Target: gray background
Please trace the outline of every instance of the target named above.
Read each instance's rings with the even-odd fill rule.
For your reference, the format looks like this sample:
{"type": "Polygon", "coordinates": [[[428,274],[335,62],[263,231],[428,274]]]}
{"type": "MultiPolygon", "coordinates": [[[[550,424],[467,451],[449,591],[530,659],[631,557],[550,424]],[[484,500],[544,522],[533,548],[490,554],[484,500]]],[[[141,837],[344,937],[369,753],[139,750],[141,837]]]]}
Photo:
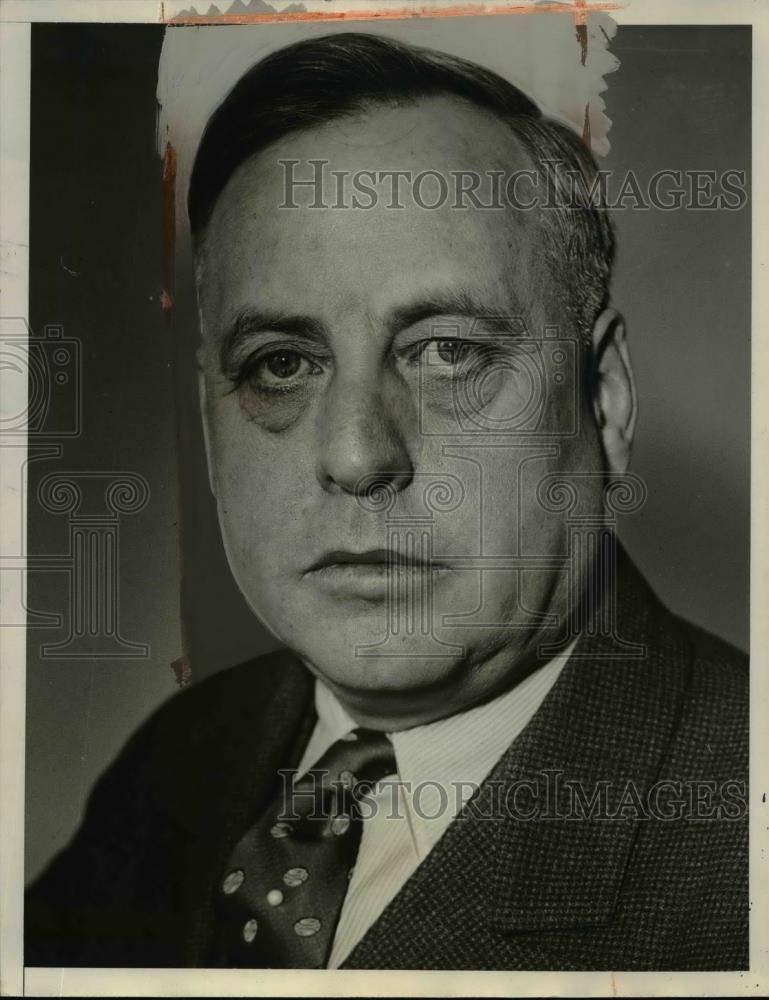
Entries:
{"type": "MultiPolygon", "coordinates": [[[[92,470],[140,472],[151,485],[150,503],[121,522],[120,611],[124,637],[151,645],[147,660],[64,660],[41,659],[40,644],[64,637],[58,630],[29,628],[27,678],[27,876],[32,878],[73,831],[93,782],[133,730],[156,705],[179,690],[173,665],[187,650],[193,681],[275,645],[247,609],[228,573],[205,477],[189,358],[179,331],[193,320],[188,271],[181,261],[176,284],[178,306],[172,328],[159,309],[163,260],[161,168],[155,152],[155,85],[162,30],[155,26],[35,25],[32,34],[32,94],[30,320],[36,335],[52,323],[83,342],[83,434],[66,444],[63,457],[30,464],[28,528],[30,553],[64,552],[68,543],[66,518],[45,513],[34,500],[38,481],[50,471],[92,470]]],[[[750,208],[740,212],[628,211],[616,213],[619,248],[613,298],[627,318],[641,406],[633,469],[648,482],[649,496],[643,511],[622,523],[621,535],[636,562],[671,609],[747,649],[749,561],[750,208]]],[[[622,65],[606,79],[611,152],[599,165],[622,175],[632,167],[643,181],[659,169],[750,169],[750,29],[739,27],[620,27],[611,47],[622,65]]],[[[68,597],[63,574],[32,573],[29,578],[29,606],[40,611],[66,612],[68,597]]]]}

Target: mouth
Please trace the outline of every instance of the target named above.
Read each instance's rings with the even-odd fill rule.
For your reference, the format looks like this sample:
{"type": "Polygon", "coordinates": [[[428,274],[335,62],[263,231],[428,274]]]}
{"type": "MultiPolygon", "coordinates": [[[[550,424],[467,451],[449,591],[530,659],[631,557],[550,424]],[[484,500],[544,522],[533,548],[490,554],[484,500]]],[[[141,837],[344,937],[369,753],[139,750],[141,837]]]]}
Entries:
{"type": "Polygon", "coordinates": [[[415,587],[421,590],[432,581],[449,570],[448,565],[440,560],[425,559],[414,552],[402,552],[389,548],[377,548],[364,551],[334,550],[326,552],[305,571],[304,576],[332,595],[382,599],[389,594],[392,599],[405,598],[415,587]]]}
{"type": "Polygon", "coordinates": [[[424,569],[437,568],[443,564],[438,561],[421,559],[413,553],[403,553],[390,548],[377,548],[359,552],[344,550],[333,550],[324,554],[311,566],[307,572],[312,572],[335,566],[351,566],[420,568],[424,569]]]}

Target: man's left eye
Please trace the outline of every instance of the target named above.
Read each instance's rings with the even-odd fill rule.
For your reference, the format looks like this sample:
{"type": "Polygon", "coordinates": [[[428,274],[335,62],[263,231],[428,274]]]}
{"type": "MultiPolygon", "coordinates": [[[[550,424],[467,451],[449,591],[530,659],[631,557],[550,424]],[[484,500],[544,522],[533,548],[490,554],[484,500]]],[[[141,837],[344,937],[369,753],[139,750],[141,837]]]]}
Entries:
{"type": "Polygon", "coordinates": [[[456,368],[464,365],[484,352],[488,345],[458,338],[443,338],[423,342],[422,359],[429,364],[437,366],[448,365],[456,368]]]}
{"type": "Polygon", "coordinates": [[[439,358],[449,364],[458,364],[462,359],[463,353],[467,355],[467,345],[456,339],[435,340],[435,350],[439,358]]]}

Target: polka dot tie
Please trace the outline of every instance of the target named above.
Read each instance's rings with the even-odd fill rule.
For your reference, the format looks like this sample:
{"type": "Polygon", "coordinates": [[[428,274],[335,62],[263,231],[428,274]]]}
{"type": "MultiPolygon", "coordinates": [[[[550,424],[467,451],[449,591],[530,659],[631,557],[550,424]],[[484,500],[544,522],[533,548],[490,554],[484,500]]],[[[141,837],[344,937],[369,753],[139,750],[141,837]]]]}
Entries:
{"type": "Polygon", "coordinates": [[[396,770],[392,745],[384,734],[360,728],[335,743],[309,772],[292,787],[288,776],[278,797],[237,844],[224,871],[218,891],[220,908],[214,964],[220,967],[325,968],[340,913],[358,851],[363,823],[361,800],[377,781],[396,770]]]}

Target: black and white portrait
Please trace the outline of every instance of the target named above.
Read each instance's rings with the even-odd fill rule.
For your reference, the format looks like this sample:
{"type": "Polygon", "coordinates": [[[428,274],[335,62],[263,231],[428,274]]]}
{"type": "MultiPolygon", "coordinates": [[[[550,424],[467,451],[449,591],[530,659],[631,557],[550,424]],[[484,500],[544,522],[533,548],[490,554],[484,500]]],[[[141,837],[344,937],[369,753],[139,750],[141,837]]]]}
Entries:
{"type": "Polygon", "coordinates": [[[751,640],[751,485],[751,277],[754,30],[748,20],[643,24],[605,4],[439,5],[428,11],[275,2],[164,9],[159,23],[38,21],[29,28],[28,310],[2,310],[3,376],[26,384],[25,406],[3,410],[3,460],[22,484],[22,543],[3,558],[5,620],[26,635],[23,963],[29,970],[248,970],[748,973],[759,960],[749,865],[751,698],[765,696],[751,640]]]}

